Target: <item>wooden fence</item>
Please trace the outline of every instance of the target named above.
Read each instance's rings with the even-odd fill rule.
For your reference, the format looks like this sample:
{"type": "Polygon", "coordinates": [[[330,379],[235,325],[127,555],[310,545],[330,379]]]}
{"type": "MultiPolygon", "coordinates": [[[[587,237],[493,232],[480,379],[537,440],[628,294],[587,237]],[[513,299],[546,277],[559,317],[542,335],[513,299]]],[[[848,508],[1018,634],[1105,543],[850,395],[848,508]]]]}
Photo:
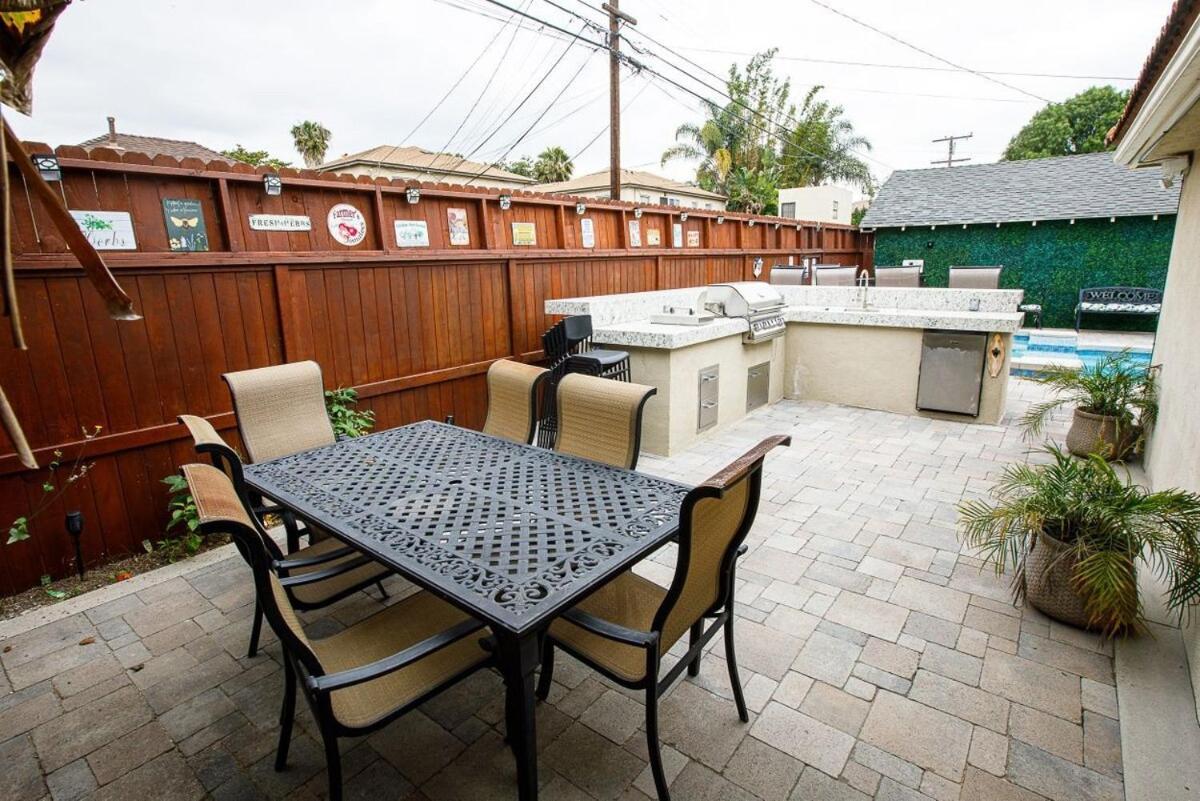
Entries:
{"type": "MultiPolygon", "coordinates": [[[[501,209],[500,190],[421,184],[419,202],[409,203],[404,182],[282,170],[283,194],[267,196],[260,171],[244,166],[60,146],[61,190],[70,210],[130,213],[137,250],[105,252],[107,262],[145,319],[113,323],[36,199],[31,200],[13,166],[12,220],[18,291],[29,351],[0,346],[0,377],[43,466],[61,452],[67,462],[83,447],[92,471],[31,523],[32,538],[0,549],[0,592],[10,593],[71,571],[72,550],[62,519],[69,509],[84,512],[84,558],[90,566],[162,538],[167,494],[161,479],[195,457],[176,414],[202,414],[236,442],[233,415],[222,372],[310,358],[321,364],[327,387],[354,386],[382,428],[453,413],[462,424],[479,426],[486,411],[485,371],[494,359],[540,359],[540,336],[550,322],[542,309],[547,298],[652,290],[752,278],[755,259],[764,260],[764,280],[772,263],[813,256],[827,262],[871,266],[871,237],[851,228],[674,207],[647,206],[639,220],[641,244],[631,240],[632,204],[587,199],[584,215],[577,214],[576,199],[512,192],[510,209],[501,209]],[[208,252],[172,252],[163,209],[164,199],[198,200],[210,244],[208,252]],[[366,239],[353,248],[338,243],[325,221],[337,203],[351,204],[366,218],[366,239]],[[260,231],[248,218],[258,214],[308,216],[311,231],[260,231]],[[399,247],[393,231],[396,220],[426,221],[429,246],[399,247]],[[468,244],[452,246],[448,210],[465,215],[468,244]],[[534,223],[536,245],[513,245],[513,223],[534,223]],[[595,245],[584,249],[584,219],[591,220],[595,245]],[[97,426],[101,434],[84,445],[80,431],[97,426]]],[[[21,468],[8,440],[0,433],[0,521],[4,524],[36,507],[46,473],[21,468]]],[[[45,145],[27,143],[30,153],[49,152],[45,145]]]]}

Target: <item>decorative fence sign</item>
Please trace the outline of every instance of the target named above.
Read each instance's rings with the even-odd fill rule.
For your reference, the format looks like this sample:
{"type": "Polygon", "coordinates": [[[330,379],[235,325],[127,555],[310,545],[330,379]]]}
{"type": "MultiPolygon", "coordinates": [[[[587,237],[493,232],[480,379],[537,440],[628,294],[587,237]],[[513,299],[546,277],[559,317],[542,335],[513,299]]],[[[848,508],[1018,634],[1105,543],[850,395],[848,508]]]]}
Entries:
{"type": "Polygon", "coordinates": [[[470,244],[469,230],[466,209],[460,208],[447,208],[447,214],[449,241],[450,246],[466,246],[470,244]]]}
{"type": "Polygon", "coordinates": [[[595,247],[595,236],[594,221],[590,218],[585,217],[580,220],[582,248],[591,249],[595,247]]]}
{"type": "Polygon", "coordinates": [[[397,247],[426,247],[430,245],[427,222],[423,220],[394,220],[394,227],[397,247]]]}
{"type": "Polygon", "coordinates": [[[683,227],[681,223],[674,223],[672,227],[672,246],[675,248],[683,248],[683,227]]]}
{"type": "Polygon", "coordinates": [[[687,247],[699,247],[701,238],[699,230],[689,230],[687,233],[687,247]]]}
{"type": "Polygon", "coordinates": [[[249,219],[249,226],[252,230],[267,231],[276,231],[295,232],[311,230],[311,218],[306,215],[265,214],[250,214],[249,219]]]}
{"type": "Polygon", "coordinates": [[[648,246],[657,246],[661,245],[661,233],[659,229],[655,228],[648,228],[646,232],[646,242],[648,246]]]}
{"type": "Polygon", "coordinates": [[[535,223],[529,222],[512,222],[512,242],[514,246],[536,246],[536,227],[535,223]]]}
{"type": "Polygon", "coordinates": [[[642,243],[641,241],[640,220],[630,220],[628,224],[629,236],[628,246],[632,248],[641,247],[642,243]]]}
{"type": "Polygon", "coordinates": [[[162,202],[165,223],[170,249],[176,252],[205,252],[209,250],[209,246],[203,209],[199,200],[164,198],[162,202]]]}
{"type": "Polygon", "coordinates": [[[330,233],[336,241],[343,245],[352,247],[361,243],[365,238],[367,226],[365,218],[359,210],[350,204],[340,203],[333,206],[327,214],[327,226],[330,233]]]}
{"type": "Polygon", "coordinates": [[[98,211],[81,211],[71,210],[70,213],[91,245],[97,250],[136,250],[137,246],[130,212],[98,211]]]}

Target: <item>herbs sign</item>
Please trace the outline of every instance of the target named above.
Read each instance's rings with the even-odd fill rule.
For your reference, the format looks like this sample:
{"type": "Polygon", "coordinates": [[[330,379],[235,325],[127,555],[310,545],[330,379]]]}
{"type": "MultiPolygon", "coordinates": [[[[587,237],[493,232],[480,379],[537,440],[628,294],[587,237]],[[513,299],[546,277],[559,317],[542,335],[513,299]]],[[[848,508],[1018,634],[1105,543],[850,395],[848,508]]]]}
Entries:
{"type": "Polygon", "coordinates": [[[71,210],[70,213],[84,234],[89,243],[97,250],[136,250],[137,246],[130,213],[126,212],[100,211],[81,211],[71,210]]]}
{"type": "Polygon", "coordinates": [[[294,232],[311,230],[311,218],[305,215],[267,214],[250,214],[249,219],[249,226],[252,230],[265,231],[281,231],[294,232]]]}
{"type": "Polygon", "coordinates": [[[364,217],[358,209],[349,204],[339,203],[332,207],[327,216],[327,225],[330,233],[336,241],[343,245],[352,247],[358,245],[364,240],[366,233],[366,222],[364,217]]]}

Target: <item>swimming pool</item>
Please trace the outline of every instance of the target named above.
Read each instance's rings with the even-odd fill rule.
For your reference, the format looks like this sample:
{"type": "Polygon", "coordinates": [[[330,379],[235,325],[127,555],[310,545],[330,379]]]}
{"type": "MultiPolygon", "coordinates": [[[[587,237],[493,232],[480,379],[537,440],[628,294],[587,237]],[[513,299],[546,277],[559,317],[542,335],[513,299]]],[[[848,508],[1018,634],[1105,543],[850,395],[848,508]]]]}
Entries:
{"type": "MultiPolygon", "coordinates": [[[[1102,357],[1124,350],[1118,345],[1109,346],[1091,345],[1080,347],[1077,336],[1073,333],[1020,331],[1013,336],[1010,374],[1021,376],[1033,376],[1049,365],[1057,365],[1077,367],[1093,367],[1102,357]]],[[[1129,347],[1128,358],[1138,364],[1151,364],[1152,350],[1146,347],[1129,347]]]]}

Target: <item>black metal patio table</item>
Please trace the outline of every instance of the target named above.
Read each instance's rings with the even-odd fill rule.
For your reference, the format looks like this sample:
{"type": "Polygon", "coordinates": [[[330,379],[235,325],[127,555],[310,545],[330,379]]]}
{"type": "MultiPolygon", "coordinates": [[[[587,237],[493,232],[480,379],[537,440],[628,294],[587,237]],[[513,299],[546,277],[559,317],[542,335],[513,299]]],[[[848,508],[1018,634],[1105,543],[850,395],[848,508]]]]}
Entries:
{"type": "Polygon", "coordinates": [[[506,682],[507,731],[517,760],[520,801],[538,798],[534,705],[534,673],[539,662],[541,636],[555,617],[677,534],[679,507],[689,487],[674,482],[484,435],[467,429],[426,421],[245,467],[249,486],[391,567],[415,583],[487,623],[495,636],[498,660],[506,682]]]}

